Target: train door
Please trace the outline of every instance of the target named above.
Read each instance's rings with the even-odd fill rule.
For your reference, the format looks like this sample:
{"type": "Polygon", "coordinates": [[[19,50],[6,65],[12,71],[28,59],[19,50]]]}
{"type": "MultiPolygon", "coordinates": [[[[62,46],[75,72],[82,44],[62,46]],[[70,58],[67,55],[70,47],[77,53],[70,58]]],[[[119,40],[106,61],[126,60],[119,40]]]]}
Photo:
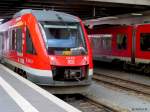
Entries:
{"type": "Polygon", "coordinates": [[[38,65],[33,63],[37,62],[36,61],[37,58],[38,60],[36,53],[35,46],[34,48],[33,40],[31,36],[31,31],[28,27],[27,25],[25,28],[25,52],[24,50],[25,54],[25,58],[26,56],[25,63],[28,67],[29,66],[38,65]]]}
{"type": "Polygon", "coordinates": [[[145,63],[150,64],[150,24],[146,24],[148,25],[140,25],[137,27],[136,40],[136,49],[135,62],[138,63],[145,63]]]}
{"type": "Polygon", "coordinates": [[[24,64],[24,26],[19,26],[21,27],[18,27],[14,30],[16,30],[16,45],[17,57],[17,61],[20,63],[24,64]]]}
{"type": "Polygon", "coordinates": [[[15,59],[16,57],[16,29],[15,29],[11,28],[13,29],[9,29],[9,40],[10,44],[9,42],[10,52],[10,57],[11,59],[15,59]]]}
{"type": "Polygon", "coordinates": [[[112,53],[115,58],[118,59],[126,61],[131,61],[131,57],[132,43],[132,27],[130,26],[127,26],[123,27],[119,27],[113,30],[115,32],[114,36],[115,34],[115,41],[113,45],[114,49],[113,48],[113,53],[112,53]]]}

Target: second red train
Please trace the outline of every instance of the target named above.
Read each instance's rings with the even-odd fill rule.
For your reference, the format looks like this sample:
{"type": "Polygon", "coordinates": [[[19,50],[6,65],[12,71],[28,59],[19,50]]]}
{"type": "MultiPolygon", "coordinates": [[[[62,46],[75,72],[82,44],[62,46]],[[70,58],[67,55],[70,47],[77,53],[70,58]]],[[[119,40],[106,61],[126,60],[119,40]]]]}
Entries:
{"type": "Polygon", "coordinates": [[[110,62],[115,61],[123,62],[123,64],[127,66],[127,64],[134,65],[138,66],[140,69],[147,73],[150,73],[150,30],[150,24],[144,24],[142,25],[138,25],[134,26],[130,25],[116,26],[110,26],[104,27],[94,28],[89,31],[89,38],[90,38],[92,42],[91,42],[93,49],[94,60],[98,60],[110,62]]]}

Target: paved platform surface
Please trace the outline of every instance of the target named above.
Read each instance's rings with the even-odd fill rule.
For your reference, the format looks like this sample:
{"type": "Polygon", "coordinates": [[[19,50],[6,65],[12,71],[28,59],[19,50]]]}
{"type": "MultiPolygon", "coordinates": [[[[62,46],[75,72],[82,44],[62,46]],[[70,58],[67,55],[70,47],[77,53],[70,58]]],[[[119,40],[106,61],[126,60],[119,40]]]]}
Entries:
{"type": "Polygon", "coordinates": [[[86,96],[93,99],[94,100],[101,103],[106,105],[120,112],[150,112],[150,102],[146,100],[145,100],[133,95],[130,95],[122,91],[116,91],[109,88],[103,86],[94,81],[93,83],[87,92],[86,96]]]}
{"type": "Polygon", "coordinates": [[[150,86],[150,76],[147,76],[143,74],[129,73],[127,73],[123,71],[112,70],[101,68],[96,68],[95,67],[94,72],[102,73],[106,73],[105,74],[117,77],[121,77],[121,78],[133,81],[143,84],[150,86]]]}
{"type": "Polygon", "coordinates": [[[82,112],[61,100],[44,90],[39,87],[38,86],[23,78],[17,74],[0,64],[0,112],[82,112]]]}
{"type": "MultiPolygon", "coordinates": [[[[150,101],[143,98],[137,97],[136,95],[132,94],[128,94],[128,92],[116,90],[115,89],[111,89],[107,87],[102,85],[97,81],[93,81],[92,85],[89,88],[86,95],[90,98],[94,99],[96,101],[104,104],[115,109],[120,111],[121,112],[150,112],[150,101]]],[[[120,72],[120,75],[118,75],[118,77],[121,76],[125,78],[130,78],[130,80],[139,81],[141,83],[143,83],[149,85],[150,83],[149,77],[143,76],[139,76],[138,74],[137,78],[134,73],[133,76],[129,76],[129,74],[128,73],[120,72]],[[121,73],[122,73],[124,74],[121,75],[121,73]]],[[[101,70],[98,72],[106,72],[107,74],[111,74],[115,75],[117,74],[113,74],[112,70],[101,70]]]]}

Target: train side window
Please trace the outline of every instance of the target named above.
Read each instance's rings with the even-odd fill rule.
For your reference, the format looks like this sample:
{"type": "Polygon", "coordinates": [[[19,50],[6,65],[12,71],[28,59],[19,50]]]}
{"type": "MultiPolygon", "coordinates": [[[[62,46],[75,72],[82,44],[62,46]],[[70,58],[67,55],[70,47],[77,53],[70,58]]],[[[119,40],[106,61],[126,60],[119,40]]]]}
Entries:
{"type": "Polygon", "coordinates": [[[128,49],[127,48],[127,35],[125,34],[117,34],[117,49],[122,50],[128,49]]]}
{"type": "Polygon", "coordinates": [[[107,50],[111,50],[112,44],[112,37],[104,37],[100,38],[102,39],[102,45],[103,49],[107,50]]]}
{"type": "Polygon", "coordinates": [[[15,44],[16,32],[15,30],[16,29],[12,30],[12,50],[15,50],[15,44]]]}
{"type": "Polygon", "coordinates": [[[141,33],[140,36],[140,46],[142,51],[150,51],[150,33],[141,33]]]}
{"type": "Polygon", "coordinates": [[[4,42],[5,34],[6,33],[2,32],[2,42],[3,40],[2,45],[2,50],[4,50],[4,42]]]}
{"type": "Polygon", "coordinates": [[[3,45],[3,34],[4,33],[0,32],[0,57],[2,55],[3,45]]]}
{"type": "Polygon", "coordinates": [[[22,53],[22,29],[21,28],[17,28],[16,31],[16,48],[17,52],[22,53]]]}
{"type": "Polygon", "coordinates": [[[26,53],[31,54],[36,54],[36,52],[32,41],[30,33],[28,28],[26,28],[26,53]]]}
{"type": "Polygon", "coordinates": [[[9,50],[12,50],[12,35],[11,37],[12,33],[11,35],[11,30],[8,30],[9,43],[9,50]]]}

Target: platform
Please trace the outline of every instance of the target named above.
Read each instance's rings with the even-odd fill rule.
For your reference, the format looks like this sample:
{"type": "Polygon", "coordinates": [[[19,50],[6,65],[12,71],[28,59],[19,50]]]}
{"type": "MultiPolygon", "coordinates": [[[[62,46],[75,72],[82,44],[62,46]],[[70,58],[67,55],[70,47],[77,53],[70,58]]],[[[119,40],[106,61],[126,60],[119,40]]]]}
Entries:
{"type": "MultiPolygon", "coordinates": [[[[114,109],[120,112],[150,112],[150,99],[147,97],[141,97],[141,95],[130,94],[126,91],[122,91],[118,89],[119,90],[103,85],[97,81],[93,81],[93,84],[90,86],[88,91],[87,92],[86,96],[94,100],[114,109]]],[[[109,74],[114,75],[117,77],[119,77],[119,76],[125,79],[130,79],[128,80],[136,81],[143,84],[149,85],[149,77],[145,76],[141,76],[139,75],[126,73],[124,72],[117,71],[116,70],[117,74],[115,74],[113,70],[99,69],[95,69],[95,72],[101,73],[105,73],[109,75],[109,74]]]]}
{"type": "Polygon", "coordinates": [[[113,89],[111,89],[101,85],[94,81],[93,83],[87,92],[86,96],[91,99],[93,99],[93,100],[116,110],[120,112],[150,112],[150,101],[146,100],[145,100],[134,95],[129,94],[126,92],[120,91],[113,89]]]}
{"type": "Polygon", "coordinates": [[[23,78],[9,69],[4,66],[0,64],[0,112],[82,112],[68,104],[61,100],[56,97],[38,86],[27,80],[23,78]]]}
{"type": "Polygon", "coordinates": [[[150,78],[147,74],[147,76],[143,74],[130,73],[126,73],[125,71],[109,70],[111,69],[107,70],[109,69],[99,68],[95,68],[94,71],[96,73],[102,73],[108,75],[110,75],[114,77],[119,77],[120,78],[121,76],[122,79],[129,80],[134,82],[138,82],[138,83],[150,86],[150,78]]]}

